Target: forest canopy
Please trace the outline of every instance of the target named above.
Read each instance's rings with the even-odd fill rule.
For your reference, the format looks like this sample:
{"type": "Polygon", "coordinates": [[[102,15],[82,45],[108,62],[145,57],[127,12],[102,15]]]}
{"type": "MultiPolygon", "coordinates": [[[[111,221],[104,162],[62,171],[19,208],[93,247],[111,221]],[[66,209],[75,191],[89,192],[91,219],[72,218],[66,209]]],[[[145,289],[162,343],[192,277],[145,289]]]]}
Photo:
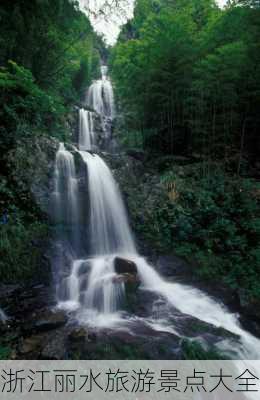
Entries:
{"type": "Polygon", "coordinates": [[[100,41],[94,32],[87,18],[80,10],[77,2],[66,0],[43,0],[21,1],[16,0],[12,1],[2,1],[0,7],[0,23],[1,27],[0,46],[0,99],[2,106],[0,111],[1,125],[1,132],[0,147],[5,149],[15,145],[16,139],[31,135],[37,130],[41,132],[50,131],[62,134],[64,127],[63,119],[69,106],[77,102],[80,96],[96,71],[99,60],[99,51],[100,41]]]}
{"type": "Polygon", "coordinates": [[[138,0],[134,19],[124,27],[117,45],[112,51],[111,62],[114,78],[123,109],[127,115],[125,128],[132,132],[132,140],[147,149],[172,154],[190,154],[198,152],[210,159],[223,159],[227,162],[235,156],[237,172],[241,173],[241,164],[243,156],[248,156],[251,162],[255,163],[260,147],[258,129],[260,121],[260,9],[257,1],[229,1],[226,9],[220,9],[214,0],[153,0],[138,0]]]}

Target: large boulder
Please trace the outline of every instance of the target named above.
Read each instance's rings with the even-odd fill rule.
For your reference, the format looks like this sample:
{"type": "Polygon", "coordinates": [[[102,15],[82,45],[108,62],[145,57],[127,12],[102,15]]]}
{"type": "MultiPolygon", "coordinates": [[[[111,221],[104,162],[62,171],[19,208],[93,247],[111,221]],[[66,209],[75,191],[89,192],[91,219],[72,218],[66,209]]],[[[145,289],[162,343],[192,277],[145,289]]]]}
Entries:
{"type": "Polygon", "coordinates": [[[136,264],[132,261],[120,257],[116,257],[114,261],[115,272],[120,275],[124,274],[137,275],[138,271],[137,270],[136,264]]]}
{"type": "Polygon", "coordinates": [[[54,330],[63,326],[67,323],[67,318],[65,314],[61,311],[55,313],[48,310],[41,314],[40,314],[34,322],[32,329],[38,332],[43,332],[47,331],[54,330]]]}

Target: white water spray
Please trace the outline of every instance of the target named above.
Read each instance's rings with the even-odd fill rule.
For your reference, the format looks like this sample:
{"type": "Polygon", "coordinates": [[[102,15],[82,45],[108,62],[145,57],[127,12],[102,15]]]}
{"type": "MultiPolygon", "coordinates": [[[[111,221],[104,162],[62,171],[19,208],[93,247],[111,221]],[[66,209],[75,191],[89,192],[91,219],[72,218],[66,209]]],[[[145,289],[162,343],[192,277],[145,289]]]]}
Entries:
{"type": "Polygon", "coordinates": [[[141,257],[133,257],[132,259],[137,265],[141,280],[145,288],[150,291],[158,293],[177,309],[184,314],[190,315],[200,320],[213,325],[218,328],[221,327],[234,334],[240,336],[242,345],[235,343],[233,349],[230,342],[225,350],[232,350],[236,353],[237,357],[244,359],[260,359],[260,340],[255,337],[241,328],[240,324],[236,315],[229,312],[224,305],[220,304],[199,290],[185,285],[174,283],[170,283],[161,278],[157,272],[141,257]]]}
{"type": "Polygon", "coordinates": [[[89,219],[91,251],[91,256],[96,256],[119,253],[131,254],[135,253],[135,247],[130,230],[124,205],[118,186],[115,181],[111,172],[103,160],[97,155],[92,155],[86,152],[80,152],[82,158],[86,165],[88,173],[88,182],[90,206],[90,215],[89,219]]]}
{"type": "Polygon", "coordinates": [[[70,152],[66,150],[64,145],[65,144],[61,143],[58,151],[56,156],[55,175],[55,193],[54,191],[57,217],[58,220],[62,220],[67,223],[74,224],[78,223],[79,218],[78,213],[78,186],[76,176],[75,165],[73,156],[70,152]]]}
{"type": "Polygon", "coordinates": [[[91,150],[93,145],[95,144],[94,129],[94,113],[90,111],[82,109],[80,109],[79,112],[79,141],[78,145],[80,150],[85,150],[83,151],[91,150]]]}
{"type": "Polygon", "coordinates": [[[90,252],[92,259],[90,260],[91,270],[89,281],[84,303],[85,307],[91,310],[98,310],[106,314],[110,314],[118,310],[124,296],[124,285],[115,280],[116,276],[114,269],[114,259],[113,254],[136,254],[134,242],[131,234],[123,201],[118,187],[109,168],[99,156],[80,151],[80,154],[86,166],[88,173],[89,205],[89,230],[90,252]]]}
{"type": "Polygon", "coordinates": [[[114,119],[115,115],[115,111],[114,98],[113,88],[110,80],[107,75],[107,67],[102,65],[101,70],[102,79],[97,80],[93,82],[89,89],[87,96],[87,102],[88,106],[98,113],[103,118],[107,118],[114,119]]]}

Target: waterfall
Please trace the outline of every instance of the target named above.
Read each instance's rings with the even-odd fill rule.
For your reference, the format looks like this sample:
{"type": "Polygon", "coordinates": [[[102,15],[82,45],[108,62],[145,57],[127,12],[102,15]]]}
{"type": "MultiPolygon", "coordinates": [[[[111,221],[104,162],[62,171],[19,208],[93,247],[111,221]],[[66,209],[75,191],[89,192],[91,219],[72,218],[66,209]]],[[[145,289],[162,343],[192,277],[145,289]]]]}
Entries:
{"type": "Polygon", "coordinates": [[[114,96],[112,85],[110,80],[107,75],[107,67],[102,65],[101,72],[102,78],[93,82],[89,89],[87,96],[87,103],[89,107],[95,111],[104,118],[114,119],[115,115],[114,96]]]}
{"type": "Polygon", "coordinates": [[[79,112],[79,141],[78,145],[80,150],[91,150],[93,145],[95,144],[94,133],[94,113],[90,111],[82,109],[80,109],[79,112]]]}
{"type": "Polygon", "coordinates": [[[114,269],[114,254],[135,254],[136,252],[134,244],[128,223],[125,207],[118,187],[109,168],[99,156],[80,151],[80,154],[86,166],[88,173],[89,207],[89,230],[90,252],[92,259],[90,260],[91,270],[88,286],[85,297],[84,304],[88,310],[97,310],[104,313],[105,315],[110,314],[118,310],[124,296],[124,285],[116,280],[116,275],[114,269]]]}
{"type": "Polygon", "coordinates": [[[95,256],[119,253],[135,253],[135,247],[128,223],[125,209],[121,194],[110,170],[103,160],[97,155],[92,155],[86,152],[79,152],[86,165],[88,173],[88,183],[90,206],[90,219],[89,217],[90,232],[89,236],[90,240],[91,255],[95,256]]]}
{"type": "Polygon", "coordinates": [[[233,348],[238,358],[245,359],[259,359],[260,355],[260,340],[255,337],[241,328],[237,315],[230,313],[224,305],[220,304],[199,290],[188,286],[176,283],[170,283],[161,278],[159,274],[143,258],[134,256],[132,259],[136,264],[142,281],[147,290],[160,294],[171,304],[184,314],[191,315],[200,320],[213,325],[217,327],[221,327],[239,336],[242,345],[234,343],[228,343],[227,351],[233,348]]]}
{"type": "Polygon", "coordinates": [[[61,142],[56,156],[54,183],[55,187],[54,196],[54,215],[56,223],[61,226],[63,232],[75,250],[79,248],[79,231],[78,227],[79,219],[79,215],[78,198],[79,200],[78,182],[76,176],[76,172],[74,158],[70,152],[66,150],[64,144],[61,142]]]}
{"type": "MultiPolygon", "coordinates": [[[[107,327],[125,323],[125,314],[120,313],[122,303],[125,293],[125,286],[116,273],[114,265],[115,257],[119,255],[133,262],[136,266],[143,289],[154,294],[163,299],[184,315],[187,314],[216,327],[222,327],[238,336],[240,340],[228,339],[220,345],[230,352],[234,352],[236,357],[252,359],[260,357],[260,341],[252,335],[241,328],[237,316],[231,313],[223,306],[199,290],[188,286],[164,280],[146,260],[138,255],[127,219],[127,215],[120,191],[109,168],[99,155],[91,154],[85,150],[92,149],[95,133],[91,124],[91,113],[81,110],[80,117],[79,154],[86,168],[88,179],[88,198],[86,202],[88,209],[88,222],[84,231],[89,243],[88,256],[83,260],[77,252],[71,266],[70,275],[66,278],[67,292],[66,301],[59,302],[59,307],[76,311],[76,317],[80,323],[91,325],[95,327],[107,327]]],[[[55,177],[55,187],[57,216],[73,226],[72,232],[79,234],[79,217],[80,213],[78,198],[79,192],[73,155],[61,144],[56,158],[55,177]]],[[[103,66],[101,70],[102,79],[93,83],[89,90],[89,103],[102,118],[113,117],[113,97],[111,93],[111,84],[107,76],[107,68],[103,66]]],[[[161,327],[157,323],[152,324],[155,330],[161,329],[167,332],[175,331],[170,314],[167,326],[161,327]]],[[[130,316],[127,323],[131,322],[130,316]]]]}
{"type": "Polygon", "coordinates": [[[58,219],[60,218],[68,223],[76,224],[78,221],[78,209],[77,205],[78,193],[77,181],[76,176],[74,159],[73,155],[68,151],[65,148],[63,143],[61,143],[58,151],[56,156],[55,175],[55,183],[56,205],[58,215],[58,219]]]}
{"type": "Polygon", "coordinates": [[[97,113],[101,120],[101,125],[103,133],[102,138],[100,145],[102,149],[111,151],[116,146],[112,139],[112,133],[113,121],[116,115],[115,110],[114,94],[112,85],[107,72],[108,71],[106,66],[101,66],[101,78],[93,82],[90,87],[87,93],[87,97],[86,101],[87,107],[93,110],[97,113]]]}
{"type": "Polygon", "coordinates": [[[93,310],[97,316],[100,312],[104,315],[109,315],[117,311],[124,295],[124,288],[123,283],[118,282],[116,279],[117,276],[114,270],[114,263],[113,257],[106,256],[108,257],[97,257],[92,260],[91,265],[91,272],[90,272],[88,288],[85,295],[84,301],[84,305],[87,310],[90,311],[90,315],[93,316],[93,310]]]}

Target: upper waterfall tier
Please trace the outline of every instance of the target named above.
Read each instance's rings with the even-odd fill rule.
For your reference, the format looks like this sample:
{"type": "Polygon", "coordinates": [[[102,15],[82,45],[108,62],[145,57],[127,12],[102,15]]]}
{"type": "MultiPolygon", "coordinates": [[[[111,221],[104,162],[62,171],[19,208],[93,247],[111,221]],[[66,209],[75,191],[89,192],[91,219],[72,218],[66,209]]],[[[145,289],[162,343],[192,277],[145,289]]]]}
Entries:
{"type": "Polygon", "coordinates": [[[112,119],[114,119],[115,115],[115,111],[114,96],[113,88],[110,80],[107,74],[107,67],[102,65],[101,70],[101,79],[94,81],[90,87],[87,94],[87,105],[92,109],[97,112],[100,116],[112,119]]]}

